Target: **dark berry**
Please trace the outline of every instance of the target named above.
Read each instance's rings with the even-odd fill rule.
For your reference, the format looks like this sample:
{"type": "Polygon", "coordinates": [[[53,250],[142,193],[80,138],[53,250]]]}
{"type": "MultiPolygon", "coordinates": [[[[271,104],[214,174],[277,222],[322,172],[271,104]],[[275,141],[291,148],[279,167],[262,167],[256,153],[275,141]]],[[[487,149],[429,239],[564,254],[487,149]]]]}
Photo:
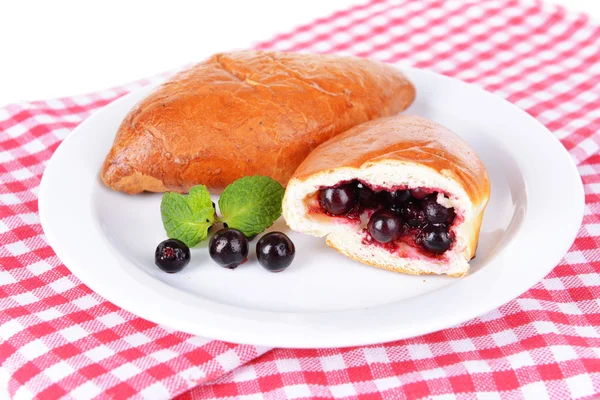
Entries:
{"type": "Polygon", "coordinates": [[[425,249],[430,252],[436,254],[441,254],[449,250],[454,239],[452,234],[449,232],[447,227],[443,225],[427,224],[421,231],[417,237],[417,243],[421,245],[425,249]]]}
{"type": "Polygon", "coordinates": [[[456,218],[456,214],[454,208],[449,208],[448,211],[448,216],[445,223],[447,226],[451,226],[456,218]]]}
{"type": "Polygon", "coordinates": [[[407,201],[410,197],[410,191],[408,190],[399,190],[397,191],[389,192],[385,192],[386,196],[386,201],[389,206],[399,206],[407,201]]]}
{"type": "Polygon", "coordinates": [[[400,214],[402,218],[409,226],[414,227],[422,226],[425,222],[425,217],[423,211],[418,203],[414,201],[407,201],[400,209],[400,214]]]}
{"type": "Polygon", "coordinates": [[[421,188],[417,188],[410,190],[411,196],[418,200],[422,200],[430,194],[430,192],[428,192],[425,190],[421,188]]]}
{"type": "Polygon", "coordinates": [[[356,183],[356,190],[357,200],[360,205],[364,207],[370,208],[376,206],[379,201],[377,193],[367,186],[360,182],[356,183]]]}
{"type": "Polygon", "coordinates": [[[446,224],[450,225],[453,221],[455,216],[454,208],[447,208],[437,202],[437,195],[431,195],[424,199],[422,205],[426,220],[431,223],[438,224],[446,224]]]}
{"type": "Polygon", "coordinates": [[[323,209],[329,213],[334,215],[338,215],[346,213],[354,207],[356,197],[353,185],[351,183],[337,187],[333,187],[321,189],[319,193],[319,201],[323,209]]]}
{"type": "Polygon", "coordinates": [[[212,259],[218,264],[225,268],[234,269],[239,265],[246,261],[248,254],[248,241],[245,235],[239,230],[231,228],[226,228],[220,230],[214,234],[209,243],[209,253],[212,259]]]}
{"type": "Polygon", "coordinates": [[[403,226],[402,221],[396,212],[385,209],[375,212],[371,217],[367,226],[367,230],[374,240],[381,243],[387,243],[393,241],[400,235],[403,230],[403,226]]]}
{"type": "Polygon", "coordinates": [[[155,250],[155,264],[162,270],[168,273],[175,273],[180,271],[190,262],[190,248],[183,242],[176,239],[167,239],[160,243],[155,250]]]}
{"type": "Polygon", "coordinates": [[[257,257],[260,264],[266,269],[272,272],[280,272],[287,268],[293,261],[295,254],[295,246],[288,236],[280,232],[270,232],[261,237],[257,243],[256,248],[257,257]]]}

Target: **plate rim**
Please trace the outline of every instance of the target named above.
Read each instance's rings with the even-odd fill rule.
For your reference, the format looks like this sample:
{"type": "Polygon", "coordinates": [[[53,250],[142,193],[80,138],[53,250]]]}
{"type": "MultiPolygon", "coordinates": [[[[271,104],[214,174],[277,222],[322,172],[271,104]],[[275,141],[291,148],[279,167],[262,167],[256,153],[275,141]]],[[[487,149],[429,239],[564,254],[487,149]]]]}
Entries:
{"type": "MultiPolygon", "coordinates": [[[[467,86],[485,96],[492,96],[496,101],[500,101],[537,125],[548,136],[552,138],[556,151],[566,158],[569,169],[568,173],[575,185],[576,191],[574,195],[578,200],[577,220],[571,225],[575,226],[564,241],[562,248],[555,253],[562,253],[535,282],[527,285],[515,296],[511,296],[492,302],[487,302],[485,307],[475,305],[467,312],[463,312],[460,318],[455,318],[449,323],[446,317],[432,322],[415,334],[399,337],[390,330],[375,336],[358,340],[352,339],[357,335],[350,335],[344,338],[337,337],[334,341],[330,336],[327,341],[320,337],[315,340],[310,337],[305,337],[302,343],[285,339],[275,339],[271,336],[264,342],[259,334],[246,335],[250,340],[239,340],[241,335],[226,330],[203,327],[200,333],[197,327],[188,327],[180,321],[172,321],[169,315],[160,315],[160,318],[132,301],[126,296],[121,296],[94,282],[91,274],[72,260],[65,243],[61,241],[52,225],[51,211],[48,207],[52,190],[48,181],[62,154],[79,132],[83,131],[103,115],[104,111],[149,90],[157,84],[150,84],[135,90],[110,103],[98,110],[70,133],[58,147],[46,166],[39,186],[38,204],[40,221],[48,242],[64,265],[79,279],[93,291],[120,307],[150,321],[179,329],[186,332],[220,340],[257,345],[297,348],[345,347],[388,342],[426,334],[463,323],[497,308],[521,295],[546,276],[558,263],[566,253],[576,238],[583,218],[585,201],[583,184],[574,161],[557,137],[531,115],[505,99],[478,86],[428,70],[411,67],[401,64],[393,64],[409,74],[414,73],[430,74],[440,79],[448,80],[467,86]]],[[[247,310],[251,315],[266,314],[286,315],[286,313],[255,310],[247,310]]],[[[162,289],[150,283],[149,292],[156,291],[162,293],[162,289]]],[[[115,254],[116,259],[119,263],[128,262],[121,259],[115,254]]],[[[293,323],[294,316],[290,314],[288,323],[293,323]]],[[[224,309],[236,307],[223,305],[224,309]]],[[[344,314],[345,310],[333,313],[344,314]]],[[[172,290],[177,290],[161,282],[172,290]]],[[[411,298],[403,301],[410,302],[411,298]]]]}

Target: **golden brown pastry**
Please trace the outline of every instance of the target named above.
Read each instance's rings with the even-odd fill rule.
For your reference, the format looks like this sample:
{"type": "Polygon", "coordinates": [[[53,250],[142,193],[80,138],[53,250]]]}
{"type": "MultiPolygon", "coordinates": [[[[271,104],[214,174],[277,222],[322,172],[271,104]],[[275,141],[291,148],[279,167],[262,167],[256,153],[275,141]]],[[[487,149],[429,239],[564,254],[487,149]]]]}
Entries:
{"type": "Polygon", "coordinates": [[[362,122],[398,113],[408,107],[416,96],[414,88],[401,72],[391,66],[364,59],[338,56],[249,51],[213,55],[205,61],[177,74],[136,105],[123,120],[102,169],[102,180],[112,189],[132,194],[147,191],[155,192],[172,191],[185,192],[194,185],[205,184],[212,192],[219,192],[235,180],[244,176],[257,174],[270,176],[285,185],[296,168],[313,149],[326,140],[362,122]]]}
{"type": "Polygon", "coordinates": [[[490,183],[484,165],[469,145],[459,137],[440,125],[420,117],[399,115],[368,122],[353,128],[321,144],[301,163],[288,184],[283,202],[283,216],[291,229],[320,237],[327,236],[327,244],[347,256],[364,263],[394,271],[415,274],[447,274],[453,276],[462,276],[469,270],[469,262],[475,255],[483,214],[490,195],[490,183]]]}

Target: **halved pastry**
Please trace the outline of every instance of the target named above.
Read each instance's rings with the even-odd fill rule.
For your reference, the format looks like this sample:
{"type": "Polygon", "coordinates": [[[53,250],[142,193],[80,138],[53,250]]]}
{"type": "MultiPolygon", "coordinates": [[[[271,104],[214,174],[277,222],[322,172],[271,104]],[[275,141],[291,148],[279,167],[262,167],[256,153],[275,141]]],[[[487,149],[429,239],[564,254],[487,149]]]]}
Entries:
{"type": "Polygon", "coordinates": [[[462,139],[442,126],[426,119],[414,116],[394,116],[361,124],[321,144],[303,162],[295,172],[287,187],[283,202],[283,215],[288,225],[294,230],[320,237],[327,236],[327,244],[347,256],[363,263],[393,271],[415,274],[447,274],[453,276],[462,276],[469,270],[469,262],[475,255],[483,214],[490,195],[490,184],[485,167],[472,148],[462,139]]]}

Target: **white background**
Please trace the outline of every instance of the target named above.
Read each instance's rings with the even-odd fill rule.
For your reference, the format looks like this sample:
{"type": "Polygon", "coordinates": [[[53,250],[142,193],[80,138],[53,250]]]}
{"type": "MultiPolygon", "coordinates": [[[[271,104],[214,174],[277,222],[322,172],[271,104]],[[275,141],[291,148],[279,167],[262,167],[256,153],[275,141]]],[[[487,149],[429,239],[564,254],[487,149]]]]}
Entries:
{"type": "MultiPolygon", "coordinates": [[[[200,60],[213,52],[248,47],[253,43],[268,39],[276,33],[289,31],[293,27],[363,1],[351,0],[313,0],[293,1],[243,0],[193,1],[172,0],[158,3],[151,2],[110,0],[93,2],[71,1],[37,2],[0,0],[0,106],[21,101],[67,96],[100,90],[176,68],[187,63],[200,60]]],[[[545,0],[563,5],[571,10],[586,12],[600,22],[600,2],[596,0],[545,0]]],[[[9,398],[4,390],[7,375],[0,370],[0,399],[9,398]]]]}
{"type": "MultiPolygon", "coordinates": [[[[297,1],[241,0],[195,1],[171,0],[159,3],[135,1],[110,0],[93,2],[64,0],[40,2],[0,0],[0,105],[26,100],[32,100],[66,96],[100,90],[176,68],[187,63],[200,60],[213,52],[247,47],[256,42],[268,39],[275,33],[286,32],[293,27],[366,0],[307,0],[297,1]]],[[[584,10],[600,19],[600,5],[598,0],[550,0],[574,10],[584,10]]]]}

